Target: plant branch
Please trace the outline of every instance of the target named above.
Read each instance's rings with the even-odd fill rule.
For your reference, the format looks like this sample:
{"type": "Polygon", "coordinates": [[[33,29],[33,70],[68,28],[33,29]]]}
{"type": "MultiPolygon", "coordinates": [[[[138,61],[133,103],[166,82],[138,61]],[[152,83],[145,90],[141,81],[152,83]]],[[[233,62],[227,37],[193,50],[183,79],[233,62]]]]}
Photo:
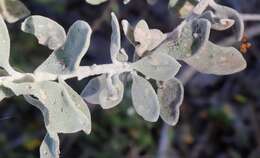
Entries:
{"type": "Polygon", "coordinates": [[[245,21],[260,21],[260,14],[241,14],[242,19],[245,21]]]}

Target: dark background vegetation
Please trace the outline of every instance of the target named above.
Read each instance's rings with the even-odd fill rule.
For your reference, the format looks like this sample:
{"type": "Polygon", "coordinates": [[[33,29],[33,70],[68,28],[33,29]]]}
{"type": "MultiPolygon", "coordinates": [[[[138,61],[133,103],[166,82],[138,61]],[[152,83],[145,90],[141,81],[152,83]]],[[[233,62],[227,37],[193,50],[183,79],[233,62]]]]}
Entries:
{"type": "MultiPolygon", "coordinates": [[[[219,76],[194,73],[185,86],[185,98],[181,110],[180,122],[174,127],[168,127],[160,120],[156,123],[146,122],[137,115],[132,108],[128,90],[122,104],[110,110],[103,110],[98,106],[91,106],[93,129],[90,135],[80,133],[61,135],[61,158],[152,158],[156,157],[163,158],[260,158],[260,46],[257,31],[249,39],[253,47],[244,55],[248,62],[248,68],[244,71],[230,76],[219,76]]],[[[174,9],[168,9],[168,0],[160,0],[154,5],[148,5],[145,0],[134,0],[126,6],[119,0],[113,0],[98,6],[87,5],[83,0],[23,0],[34,16],[38,14],[55,20],[67,29],[75,21],[81,19],[87,21],[94,30],[90,48],[82,64],[90,64],[95,63],[100,64],[109,62],[109,46],[111,29],[110,24],[110,11],[113,10],[121,20],[125,18],[134,24],[141,19],[145,19],[152,28],[158,28],[165,32],[171,31],[181,20],[174,9]]],[[[46,132],[41,114],[38,110],[24,101],[22,97],[16,97],[11,99],[6,99],[0,103],[0,158],[38,158],[40,144],[46,132]]],[[[8,25],[12,41],[11,58],[12,65],[17,67],[20,71],[31,72],[52,52],[46,48],[39,45],[34,37],[19,30],[21,21],[17,23],[8,25]]],[[[258,13],[260,5],[260,0],[224,0],[220,2],[236,9],[242,13],[258,13]]],[[[75,78],[68,81],[79,94],[86,84],[87,80],[77,82],[75,78]]],[[[211,39],[221,43],[226,37],[226,33],[213,32],[211,39]]],[[[246,29],[253,28],[257,30],[258,22],[246,22],[246,29]]],[[[123,45],[131,54],[134,50],[123,37],[123,45]]],[[[234,44],[239,49],[239,43],[234,44]]]]}

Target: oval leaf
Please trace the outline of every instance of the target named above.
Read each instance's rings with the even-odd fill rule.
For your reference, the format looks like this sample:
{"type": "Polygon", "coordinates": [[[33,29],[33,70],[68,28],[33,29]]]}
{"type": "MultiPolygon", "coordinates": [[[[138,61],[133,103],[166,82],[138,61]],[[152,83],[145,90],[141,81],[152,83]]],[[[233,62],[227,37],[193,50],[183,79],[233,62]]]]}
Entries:
{"type": "Polygon", "coordinates": [[[90,43],[91,29],[87,22],[81,21],[77,21],[70,27],[66,41],[63,46],[53,52],[46,61],[37,68],[35,72],[38,76],[46,77],[46,73],[50,75],[65,75],[72,74],[79,66],[80,62],[82,58],[85,54],[88,49],[90,43]]]}
{"type": "Polygon", "coordinates": [[[7,27],[2,17],[0,15],[0,35],[1,33],[0,40],[0,67],[4,68],[5,70],[8,64],[9,65],[10,49],[10,39],[7,27]]]}
{"type": "Polygon", "coordinates": [[[122,101],[124,92],[124,86],[122,82],[119,78],[119,75],[116,75],[112,76],[111,83],[108,83],[108,80],[107,75],[101,75],[89,81],[88,85],[86,86],[81,95],[86,101],[92,104],[100,104],[103,109],[107,109],[112,108],[119,104],[122,101]]]}
{"type": "Polygon", "coordinates": [[[235,23],[235,21],[231,19],[226,19],[228,18],[221,19],[221,17],[217,17],[212,11],[206,11],[206,12],[202,14],[199,18],[203,18],[209,20],[211,23],[211,28],[215,30],[221,31],[226,30],[233,26],[235,23]]]}
{"type": "Polygon", "coordinates": [[[161,81],[164,81],[169,79],[175,76],[179,70],[181,66],[175,59],[168,55],[166,54],[158,53],[156,54],[149,55],[145,57],[144,57],[136,62],[131,64],[132,67],[138,71],[144,74],[146,77],[161,81]]]}
{"type": "MultiPolygon", "coordinates": [[[[91,124],[90,115],[81,107],[86,106],[82,101],[78,101],[75,97],[75,92],[73,95],[61,84],[55,82],[47,81],[41,81],[43,82],[21,83],[13,83],[9,82],[4,84],[5,87],[11,89],[15,95],[31,95],[39,99],[29,100],[29,103],[33,103],[33,105],[39,108],[43,114],[46,128],[49,133],[73,133],[82,130],[89,134],[91,128],[91,124]]],[[[28,96],[26,100],[28,101],[28,96]]]]}
{"type": "Polygon", "coordinates": [[[21,27],[22,31],[35,35],[37,38],[39,43],[53,50],[54,50],[60,47],[65,43],[66,37],[66,33],[64,29],[64,28],[54,21],[48,18],[41,16],[36,16],[31,16],[26,19],[25,20],[22,24],[21,27]]]}
{"type": "Polygon", "coordinates": [[[114,13],[111,13],[112,18],[111,22],[112,28],[112,30],[111,40],[110,51],[111,58],[114,64],[115,63],[117,62],[117,57],[120,51],[121,47],[121,37],[119,23],[117,19],[117,18],[114,13]]]}
{"type": "Polygon", "coordinates": [[[142,20],[138,22],[134,30],[134,36],[135,42],[136,42],[140,43],[136,46],[136,51],[139,56],[141,57],[146,51],[150,51],[157,47],[159,44],[167,38],[167,35],[162,33],[160,30],[156,29],[151,29],[150,31],[148,24],[143,20],[142,20]]]}
{"type": "Polygon", "coordinates": [[[158,98],[156,94],[156,93],[151,85],[148,81],[141,77],[133,74],[132,76],[133,80],[132,88],[131,92],[133,105],[137,113],[144,118],[144,120],[152,122],[156,122],[158,120],[160,112],[160,107],[158,98]]]}
{"type": "Polygon", "coordinates": [[[2,15],[9,23],[13,23],[31,14],[30,13],[30,12],[23,3],[19,0],[2,0],[0,1],[1,7],[1,13],[2,15]]]}
{"type": "Polygon", "coordinates": [[[5,86],[0,86],[0,101],[1,101],[6,98],[12,97],[14,95],[10,89],[3,87],[5,86]]]}
{"type": "Polygon", "coordinates": [[[224,47],[216,45],[208,41],[207,46],[206,46],[199,52],[193,56],[184,60],[186,63],[193,67],[197,70],[203,73],[221,75],[226,75],[235,73],[241,71],[246,68],[247,63],[239,51],[232,47],[224,47]]]}
{"type": "Polygon", "coordinates": [[[235,21],[234,32],[237,40],[242,40],[244,33],[244,22],[240,14],[235,10],[229,7],[228,7],[215,3],[211,2],[210,5],[215,11],[215,15],[221,19],[231,19],[235,21]]]}
{"type": "Polygon", "coordinates": [[[173,126],[176,125],[179,119],[180,107],[182,103],[184,95],[184,90],[183,86],[181,82],[175,78],[173,78],[163,83],[158,89],[158,96],[160,104],[160,115],[163,120],[168,124],[173,126]]]}
{"type": "Polygon", "coordinates": [[[171,33],[170,33],[168,38],[159,46],[152,52],[157,53],[163,53],[168,54],[178,60],[180,60],[188,58],[197,53],[200,49],[204,47],[209,38],[211,25],[209,21],[205,19],[197,19],[192,21],[183,23],[176,29],[171,33]]]}
{"type": "Polygon", "coordinates": [[[134,31],[134,29],[127,20],[122,20],[121,25],[122,23],[123,30],[125,35],[130,43],[135,46],[134,31]]]}

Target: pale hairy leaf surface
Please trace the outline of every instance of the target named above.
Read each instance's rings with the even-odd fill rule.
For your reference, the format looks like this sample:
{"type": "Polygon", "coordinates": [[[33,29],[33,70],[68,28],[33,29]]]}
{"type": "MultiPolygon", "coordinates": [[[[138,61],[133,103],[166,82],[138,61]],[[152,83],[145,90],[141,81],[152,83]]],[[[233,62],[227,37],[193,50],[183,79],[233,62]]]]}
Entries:
{"type": "Polygon", "coordinates": [[[63,27],[56,22],[48,18],[42,16],[36,15],[32,16],[31,16],[25,19],[21,26],[21,30],[27,33],[29,33],[35,35],[37,38],[39,43],[43,45],[48,47],[50,49],[54,50],[60,47],[65,43],[66,37],[66,33],[63,27]]]}
{"type": "Polygon", "coordinates": [[[59,82],[63,85],[70,98],[71,98],[75,105],[77,109],[81,112],[87,117],[88,121],[84,123],[86,123],[88,127],[89,128],[83,129],[86,134],[90,134],[91,130],[91,116],[88,106],[80,95],[71,88],[65,81],[61,80],[59,82]]]}
{"type": "Polygon", "coordinates": [[[146,77],[161,81],[164,81],[169,79],[175,76],[178,72],[181,66],[174,58],[166,54],[159,53],[153,54],[144,57],[136,62],[131,64],[132,68],[140,72],[146,76],[146,77]]]}
{"type": "Polygon", "coordinates": [[[146,51],[150,51],[157,47],[159,44],[167,38],[167,35],[162,33],[160,30],[156,29],[149,29],[149,27],[147,23],[143,20],[140,20],[137,24],[134,30],[134,36],[135,42],[136,42],[140,43],[136,46],[136,52],[139,56],[143,56],[143,55],[146,51]]]}
{"type": "Polygon", "coordinates": [[[110,49],[111,61],[112,59],[113,63],[116,63],[117,61],[117,57],[120,51],[121,47],[121,36],[119,23],[115,14],[113,13],[111,13],[112,21],[111,19],[112,32],[111,39],[110,49]]]}
{"type": "Polygon", "coordinates": [[[197,53],[200,49],[204,47],[209,38],[211,25],[209,21],[205,19],[197,19],[192,21],[184,23],[177,28],[177,29],[173,31],[165,41],[152,52],[157,53],[164,53],[168,54],[178,60],[180,60],[188,58],[197,53]]]}
{"type": "Polygon", "coordinates": [[[5,70],[6,68],[6,66],[9,65],[10,49],[10,39],[9,35],[8,30],[4,21],[2,17],[0,15],[0,35],[1,33],[0,40],[0,67],[4,68],[5,70]]]}
{"type": "Polygon", "coordinates": [[[87,133],[89,133],[91,129],[91,122],[89,114],[84,111],[82,107],[84,105],[79,105],[83,101],[78,101],[75,96],[76,92],[72,95],[63,84],[58,83],[49,81],[41,81],[43,82],[20,83],[15,83],[9,82],[2,84],[7,88],[11,89],[15,95],[31,95],[37,98],[40,101],[34,100],[29,101],[29,103],[37,103],[37,105],[33,105],[40,109],[44,117],[45,125],[49,133],[72,133],[83,130],[87,133]]]}
{"type": "Polygon", "coordinates": [[[81,21],[77,21],[69,29],[66,41],[63,45],[63,46],[56,50],[49,56],[47,60],[42,63],[36,70],[35,73],[38,75],[43,74],[43,78],[46,74],[51,75],[63,75],[72,74],[79,67],[81,59],[85,54],[90,44],[90,38],[92,31],[90,27],[87,22],[81,21]]]}
{"type": "Polygon", "coordinates": [[[239,12],[229,7],[225,6],[215,3],[210,3],[211,7],[214,9],[215,13],[216,16],[222,19],[231,19],[235,21],[234,30],[235,31],[233,31],[235,35],[237,40],[242,40],[242,38],[244,34],[244,22],[239,12]]]}
{"type": "Polygon", "coordinates": [[[3,87],[5,86],[0,86],[0,101],[1,101],[6,98],[12,97],[14,95],[12,91],[7,88],[3,87]]]}
{"type": "Polygon", "coordinates": [[[199,52],[193,56],[184,60],[186,63],[193,67],[197,70],[203,73],[221,75],[226,75],[235,73],[241,71],[246,68],[247,63],[239,51],[232,47],[225,47],[219,46],[208,41],[207,46],[206,46],[199,52]]]}
{"type": "Polygon", "coordinates": [[[126,49],[121,48],[123,49],[120,49],[119,53],[117,55],[117,61],[122,62],[127,62],[129,58],[125,50],[126,49]]]}
{"type": "Polygon", "coordinates": [[[130,43],[135,46],[134,31],[134,29],[127,20],[123,19],[125,20],[122,20],[121,25],[122,23],[123,30],[125,35],[130,43]]]}
{"type": "Polygon", "coordinates": [[[82,92],[81,96],[88,102],[92,104],[100,104],[103,109],[107,109],[112,108],[119,104],[122,101],[123,97],[124,90],[124,86],[122,82],[119,78],[119,75],[113,75],[109,83],[109,81],[108,76],[104,74],[104,75],[99,76],[90,80],[86,87],[85,88],[82,92]]]}
{"type": "Polygon", "coordinates": [[[174,78],[171,79],[162,83],[158,89],[158,91],[157,92],[160,104],[160,115],[163,120],[168,124],[173,126],[176,125],[179,119],[180,111],[180,107],[182,103],[184,95],[184,89],[182,84],[178,79],[174,78]]]}
{"type": "Polygon", "coordinates": [[[30,12],[23,3],[19,0],[1,0],[0,3],[1,13],[5,20],[6,19],[9,23],[13,23],[25,17],[30,15],[30,12]]]}
{"type": "Polygon", "coordinates": [[[132,102],[135,109],[138,114],[144,118],[144,120],[151,122],[155,122],[158,120],[160,112],[160,107],[158,98],[155,91],[150,83],[145,79],[144,78],[134,74],[132,74],[133,81],[132,86],[131,92],[132,98],[132,102]]]}
{"type": "Polygon", "coordinates": [[[209,20],[211,23],[211,28],[215,30],[221,31],[226,30],[233,26],[235,24],[235,20],[226,18],[218,17],[212,12],[214,11],[207,11],[203,13],[199,18],[203,18],[209,20]]]}
{"type": "Polygon", "coordinates": [[[59,158],[60,152],[59,148],[60,144],[58,135],[55,133],[56,134],[51,134],[47,133],[40,147],[40,158],[59,158]]]}
{"type": "Polygon", "coordinates": [[[87,3],[94,5],[98,5],[107,1],[108,0],[86,0],[87,3]]]}

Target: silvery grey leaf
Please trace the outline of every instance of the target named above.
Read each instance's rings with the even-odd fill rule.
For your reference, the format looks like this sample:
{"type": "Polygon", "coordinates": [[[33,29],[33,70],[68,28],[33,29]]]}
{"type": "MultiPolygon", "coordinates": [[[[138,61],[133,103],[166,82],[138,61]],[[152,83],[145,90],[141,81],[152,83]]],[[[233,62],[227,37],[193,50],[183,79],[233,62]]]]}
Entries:
{"type": "Polygon", "coordinates": [[[43,115],[46,128],[49,133],[73,133],[82,130],[88,133],[91,131],[91,122],[89,114],[81,107],[85,106],[82,101],[78,101],[76,97],[69,91],[67,87],[64,87],[64,84],[60,84],[55,82],[47,81],[41,81],[43,82],[21,83],[16,83],[8,82],[3,84],[5,87],[10,89],[16,95],[24,95],[27,101],[40,109],[43,115]],[[26,95],[34,96],[38,100],[26,97],[26,95]]]}
{"type": "Polygon", "coordinates": [[[130,43],[135,46],[134,31],[134,29],[127,20],[123,19],[121,23],[122,23],[122,27],[125,35],[130,43]]]}
{"type": "Polygon", "coordinates": [[[184,60],[186,63],[193,67],[197,70],[203,73],[221,75],[226,75],[235,73],[241,71],[246,68],[247,63],[239,51],[232,47],[224,47],[216,45],[208,41],[207,46],[206,46],[199,52],[193,56],[184,60]]]}
{"type": "Polygon", "coordinates": [[[133,80],[131,92],[132,98],[132,102],[135,109],[138,114],[144,118],[144,120],[151,122],[155,122],[158,120],[160,112],[160,107],[158,98],[155,91],[150,83],[145,79],[137,75],[133,74],[132,75],[133,80]]]}
{"type": "Polygon", "coordinates": [[[236,22],[232,19],[224,18],[222,19],[221,17],[217,17],[212,11],[206,11],[206,12],[202,14],[199,18],[203,18],[209,20],[211,23],[211,28],[215,30],[221,31],[226,30],[233,26],[235,23],[236,22]]]}
{"type": "Polygon", "coordinates": [[[149,27],[147,23],[143,20],[140,20],[134,29],[134,40],[139,44],[137,45],[136,46],[136,51],[137,55],[141,57],[146,51],[150,51],[157,47],[157,46],[167,38],[167,35],[162,33],[160,30],[156,29],[149,29],[149,27]]]}
{"type": "Polygon", "coordinates": [[[146,76],[146,77],[161,81],[164,81],[169,79],[175,76],[178,72],[181,66],[174,58],[166,54],[158,53],[154,54],[152,54],[144,57],[136,62],[132,63],[131,66],[134,69],[140,72],[146,76]]]}
{"type": "Polygon", "coordinates": [[[9,60],[10,54],[10,39],[7,27],[2,17],[0,15],[0,35],[1,33],[0,40],[0,68],[2,68],[10,75],[16,76],[21,74],[17,72],[10,66],[9,60]]]}
{"type": "Polygon", "coordinates": [[[2,17],[0,15],[0,35],[1,33],[0,40],[0,67],[4,68],[5,70],[7,64],[8,65],[9,65],[10,49],[10,39],[9,35],[8,30],[4,21],[2,17]]]}
{"type": "Polygon", "coordinates": [[[51,134],[47,133],[40,147],[40,158],[59,158],[60,152],[59,148],[60,144],[58,135],[55,133],[56,134],[51,134]]]}
{"type": "Polygon", "coordinates": [[[86,0],[87,3],[94,5],[98,5],[107,1],[108,0],[86,0]]]}
{"type": "Polygon", "coordinates": [[[238,41],[242,40],[242,39],[244,32],[244,22],[240,14],[235,10],[229,7],[218,4],[213,1],[210,5],[214,10],[215,11],[215,15],[221,19],[231,19],[235,21],[234,32],[236,37],[238,41]]]}
{"type": "Polygon", "coordinates": [[[54,50],[60,47],[65,43],[66,37],[66,33],[63,27],[54,21],[48,18],[42,16],[34,15],[36,16],[31,16],[24,20],[24,21],[21,26],[21,30],[27,33],[29,33],[35,35],[37,38],[39,43],[53,50],[54,50]]]}
{"type": "Polygon", "coordinates": [[[113,13],[111,13],[112,18],[111,22],[112,28],[112,30],[111,40],[110,51],[111,58],[114,64],[115,63],[117,62],[117,57],[120,51],[121,47],[121,36],[119,23],[115,14],[113,13]]]}
{"type": "Polygon", "coordinates": [[[173,78],[169,80],[162,83],[162,84],[158,89],[157,94],[159,99],[160,105],[160,115],[163,120],[168,124],[173,126],[176,125],[179,119],[180,109],[180,107],[182,103],[184,95],[184,89],[182,83],[177,79],[175,78],[173,78]]]}
{"type": "Polygon", "coordinates": [[[105,74],[92,79],[89,82],[82,92],[81,96],[88,102],[92,104],[100,104],[103,109],[107,109],[112,108],[119,104],[122,100],[123,99],[124,87],[123,83],[119,79],[119,75],[116,75],[112,76],[110,85],[108,82],[108,76],[105,74]]]}
{"type": "Polygon", "coordinates": [[[191,48],[192,50],[192,54],[195,54],[205,47],[209,39],[210,33],[211,24],[208,20],[204,19],[197,19],[192,22],[192,26],[193,32],[194,41],[191,48]]]}
{"type": "Polygon", "coordinates": [[[81,112],[88,118],[87,122],[84,123],[87,124],[88,128],[83,129],[86,134],[90,134],[91,130],[91,116],[88,106],[79,94],[74,91],[65,81],[61,80],[59,82],[63,85],[67,92],[70,98],[71,98],[75,105],[77,109],[81,112]]]}
{"type": "Polygon", "coordinates": [[[178,60],[180,60],[188,58],[197,53],[200,49],[204,47],[209,38],[211,25],[209,21],[205,19],[198,19],[184,23],[174,30],[164,42],[154,50],[152,51],[155,53],[163,53],[168,54],[178,60]]]}
{"type": "Polygon", "coordinates": [[[123,49],[120,49],[119,53],[117,55],[117,60],[121,62],[127,62],[129,57],[128,56],[125,50],[126,49],[121,48],[123,49]]]}
{"type": "Polygon", "coordinates": [[[6,98],[8,98],[14,96],[13,92],[7,88],[3,87],[5,86],[0,86],[0,101],[1,101],[6,98]]]}
{"type": "Polygon", "coordinates": [[[90,27],[87,22],[81,21],[76,21],[70,28],[67,37],[66,41],[63,45],[63,46],[56,50],[49,56],[47,60],[42,63],[35,71],[35,72],[39,77],[41,74],[46,77],[46,74],[51,75],[63,75],[72,74],[79,66],[80,62],[82,58],[85,54],[88,49],[90,42],[90,37],[92,32],[90,27]]]}
{"type": "Polygon", "coordinates": [[[122,82],[119,78],[119,75],[115,75],[110,78],[106,78],[106,83],[104,89],[101,90],[99,95],[100,105],[101,105],[103,109],[109,109],[114,107],[120,103],[122,101],[124,92],[124,86],[122,82]]]}
{"type": "Polygon", "coordinates": [[[12,23],[17,22],[17,21],[30,15],[30,12],[23,3],[19,0],[1,0],[0,3],[1,13],[4,18],[5,19],[10,23],[12,23]]]}

